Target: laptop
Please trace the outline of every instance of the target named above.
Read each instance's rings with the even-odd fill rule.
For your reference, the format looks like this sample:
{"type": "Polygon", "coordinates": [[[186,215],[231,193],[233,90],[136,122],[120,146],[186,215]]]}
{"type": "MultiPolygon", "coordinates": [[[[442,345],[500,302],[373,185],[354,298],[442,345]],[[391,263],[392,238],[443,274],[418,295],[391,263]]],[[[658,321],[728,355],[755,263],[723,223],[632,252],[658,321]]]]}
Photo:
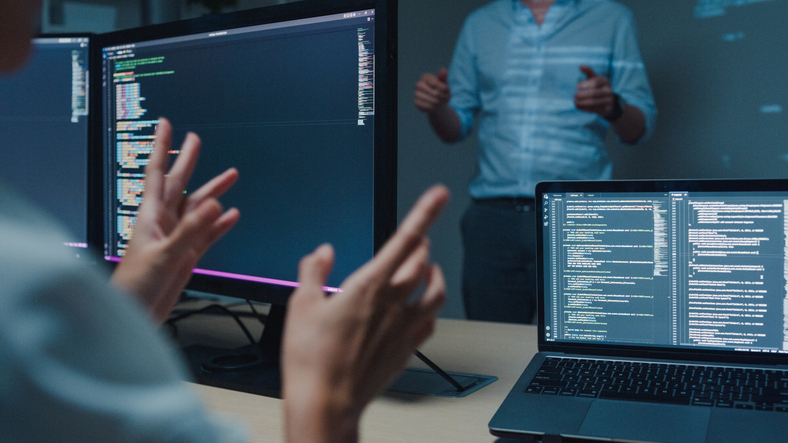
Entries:
{"type": "Polygon", "coordinates": [[[749,442],[788,441],[788,180],[699,180],[691,181],[639,181],[543,182],[536,187],[539,350],[489,423],[490,433],[502,437],[557,441],[563,439],[654,442],[749,442]]]}

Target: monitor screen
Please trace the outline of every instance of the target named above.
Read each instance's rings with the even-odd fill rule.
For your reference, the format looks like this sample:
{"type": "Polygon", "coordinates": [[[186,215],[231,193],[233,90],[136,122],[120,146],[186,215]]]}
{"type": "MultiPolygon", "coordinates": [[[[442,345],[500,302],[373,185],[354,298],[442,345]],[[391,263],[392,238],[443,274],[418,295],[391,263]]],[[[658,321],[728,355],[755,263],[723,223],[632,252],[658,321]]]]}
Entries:
{"type": "Polygon", "coordinates": [[[3,160],[0,164],[0,181],[22,193],[26,197],[49,212],[65,226],[70,236],[67,246],[87,249],[88,235],[88,84],[89,35],[84,36],[41,37],[33,40],[33,54],[23,69],[10,76],[0,77],[0,149],[3,153],[3,160]]]}
{"type": "Polygon", "coordinates": [[[330,291],[369,258],[395,227],[396,148],[394,95],[396,80],[384,38],[380,40],[375,3],[341,9],[306,3],[252,11],[106,35],[98,48],[102,62],[101,96],[104,162],[104,256],[109,261],[121,260],[131,237],[144,186],[144,174],[158,116],[168,117],[174,127],[173,156],[187,131],[194,131],[203,139],[200,159],[187,193],[229,167],[239,169],[240,181],[221,199],[224,207],[238,207],[242,217],[235,227],[209,250],[194,271],[190,289],[271,302],[271,294],[288,294],[296,284],[299,259],[322,243],[331,243],[336,251],[336,263],[327,283],[330,291]]]}

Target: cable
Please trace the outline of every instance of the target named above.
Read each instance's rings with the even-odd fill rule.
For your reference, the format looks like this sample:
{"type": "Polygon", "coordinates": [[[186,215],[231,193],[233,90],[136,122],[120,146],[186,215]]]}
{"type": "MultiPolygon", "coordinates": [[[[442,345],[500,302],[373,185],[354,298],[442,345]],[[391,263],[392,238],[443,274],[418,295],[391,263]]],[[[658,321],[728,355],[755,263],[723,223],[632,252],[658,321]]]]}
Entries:
{"type": "Polygon", "coordinates": [[[218,304],[213,304],[197,310],[191,311],[171,317],[165,323],[175,331],[175,336],[177,336],[177,329],[175,323],[186,318],[212,310],[219,310],[229,315],[234,319],[246,336],[252,345],[257,345],[257,343],[248,329],[244,324],[236,313],[222,305],[218,304]]]}
{"type": "Polygon", "coordinates": [[[265,326],[267,317],[267,315],[260,314],[256,309],[253,304],[250,300],[246,300],[251,310],[254,314],[255,316],[262,325],[265,326]]]}
{"type": "Polygon", "coordinates": [[[457,389],[458,392],[464,392],[467,388],[463,386],[453,378],[420,352],[419,350],[415,350],[414,353],[420,360],[426,364],[445,380],[457,389]]]}

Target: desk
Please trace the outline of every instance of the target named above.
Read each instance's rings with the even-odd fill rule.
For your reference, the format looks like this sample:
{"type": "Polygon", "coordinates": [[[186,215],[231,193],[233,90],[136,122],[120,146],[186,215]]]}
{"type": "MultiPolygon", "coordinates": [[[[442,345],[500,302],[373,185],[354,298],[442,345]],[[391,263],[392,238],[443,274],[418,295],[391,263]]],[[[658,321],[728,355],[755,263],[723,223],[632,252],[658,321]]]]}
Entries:
{"type": "MultiPolygon", "coordinates": [[[[537,351],[537,328],[533,326],[460,320],[439,319],[434,335],[419,349],[444,370],[498,376],[497,381],[464,398],[446,398],[399,394],[390,394],[377,398],[367,409],[361,422],[361,442],[494,442],[497,438],[489,434],[487,424],[531,358],[537,351]]],[[[198,391],[212,410],[248,424],[252,442],[278,442],[283,441],[281,400],[195,384],[198,391]]],[[[424,367],[422,363],[414,358],[410,363],[410,367],[424,367]]]]}

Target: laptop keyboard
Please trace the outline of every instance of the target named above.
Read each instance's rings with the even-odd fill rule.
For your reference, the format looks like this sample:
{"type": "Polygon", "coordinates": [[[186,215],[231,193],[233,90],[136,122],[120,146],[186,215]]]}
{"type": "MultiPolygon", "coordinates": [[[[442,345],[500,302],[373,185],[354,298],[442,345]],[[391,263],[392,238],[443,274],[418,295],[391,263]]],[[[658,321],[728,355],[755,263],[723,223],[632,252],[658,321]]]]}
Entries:
{"type": "Polygon", "coordinates": [[[708,366],[549,357],[547,357],[524,392],[536,394],[596,398],[728,408],[788,412],[788,371],[708,366]]]}

